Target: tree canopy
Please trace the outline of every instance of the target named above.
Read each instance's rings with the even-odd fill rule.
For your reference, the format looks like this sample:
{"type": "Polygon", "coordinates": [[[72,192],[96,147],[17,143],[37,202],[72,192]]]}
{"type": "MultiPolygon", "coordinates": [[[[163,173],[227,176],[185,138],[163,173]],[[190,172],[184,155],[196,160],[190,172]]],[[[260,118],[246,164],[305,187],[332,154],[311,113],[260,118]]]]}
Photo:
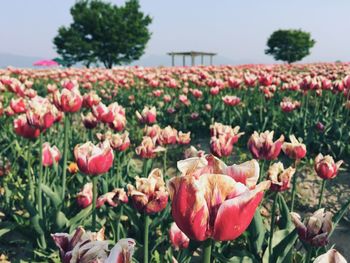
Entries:
{"type": "Polygon", "coordinates": [[[138,0],[130,0],[126,1],[124,6],[117,6],[110,3],[98,0],[80,0],[72,7],[70,12],[74,21],[67,27],[63,26],[59,28],[58,34],[53,41],[56,47],[58,53],[67,64],[70,65],[80,62],[87,66],[99,62],[103,63],[105,67],[110,68],[114,65],[119,65],[129,63],[134,60],[138,59],[143,55],[145,47],[151,36],[147,26],[152,22],[151,17],[143,14],[140,10],[140,6],[138,0]]]}
{"type": "Polygon", "coordinates": [[[275,60],[279,60],[291,63],[302,60],[305,57],[310,54],[310,50],[314,45],[317,42],[311,38],[311,34],[307,32],[300,30],[277,30],[270,36],[267,42],[268,49],[265,50],[265,53],[273,56],[275,60]]]}

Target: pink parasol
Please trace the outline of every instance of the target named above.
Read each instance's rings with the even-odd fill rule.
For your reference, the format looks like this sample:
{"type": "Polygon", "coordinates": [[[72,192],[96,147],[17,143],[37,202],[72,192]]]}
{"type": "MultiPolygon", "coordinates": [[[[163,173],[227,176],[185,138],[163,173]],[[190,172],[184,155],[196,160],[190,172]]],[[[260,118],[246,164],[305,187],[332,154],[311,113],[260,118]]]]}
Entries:
{"type": "Polygon", "coordinates": [[[35,66],[43,66],[48,67],[55,66],[59,66],[59,65],[56,61],[52,60],[42,60],[38,61],[32,64],[35,66]]]}

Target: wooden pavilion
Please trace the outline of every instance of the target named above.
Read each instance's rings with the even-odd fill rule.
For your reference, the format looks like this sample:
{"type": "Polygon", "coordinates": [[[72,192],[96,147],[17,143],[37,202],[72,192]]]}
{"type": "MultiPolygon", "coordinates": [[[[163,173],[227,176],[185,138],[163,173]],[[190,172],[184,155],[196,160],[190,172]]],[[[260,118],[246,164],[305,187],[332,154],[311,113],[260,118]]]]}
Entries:
{"type": "Polygon", "coordinates": [[[183,66],[186,66],[186,56],[189,56],[191,59],[191,66],[195,66],[195,59],[196,57],[200,57],[201,59],[201,65],[205,64],[204,63],[204,57],[207,56],[210,58],[210,65],[212,65],[213,61],[213,56],[217,55],[216,53],[206,52],[192,51],[188,51],[190,52],[172,52],[166,53],[171,56],[172,67],[173,66],[175,66],[175,56],[182,56],[183,60],[183,66]]]}

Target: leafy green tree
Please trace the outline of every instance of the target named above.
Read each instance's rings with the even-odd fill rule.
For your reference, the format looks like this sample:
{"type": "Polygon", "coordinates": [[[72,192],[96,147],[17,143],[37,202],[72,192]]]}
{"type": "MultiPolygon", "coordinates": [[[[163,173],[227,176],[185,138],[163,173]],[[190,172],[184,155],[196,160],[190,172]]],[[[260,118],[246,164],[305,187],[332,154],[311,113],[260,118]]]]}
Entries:
{"type": "Polygon", "coordinates": [[[73,18],[73,23],[68,27],[61,27],[54,41],[57,51],[65,61],[71,61],[72,63],[81,62],[88,66],[92,63],[101,62],[105,67],[110,68],[114,65],[118,65],[125,64],[138,59],[143,55],[145,47],[151,36],[147,26],[153,21],[148,15],[144,15],[140,10],[140,6],[138,0],[128,0],[124,6],[118,6],[98,0],[79,0],[71,9],[71,14],[73,18]]]}
{"type": "Polygon", "coordinates": [[[265,54],[272,55],[275,60],[279,60],[291,63],[302,60],[305,57],[310,54],[310,50],[316,42],[311,37],[310,33],[299,30],[277,30],[270,36],[267,42],[268,49],[265,50],[265,54]]]}

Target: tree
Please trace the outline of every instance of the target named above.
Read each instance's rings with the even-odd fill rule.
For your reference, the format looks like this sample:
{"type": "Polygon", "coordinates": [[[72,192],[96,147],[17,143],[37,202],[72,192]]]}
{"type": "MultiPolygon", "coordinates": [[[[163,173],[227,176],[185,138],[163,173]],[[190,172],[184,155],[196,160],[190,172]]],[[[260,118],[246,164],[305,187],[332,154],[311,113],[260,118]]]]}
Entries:
{"type": "Polygon", "coordinates": [[[54,43],[58,52],[65,61],[80,62],[88,66],[92,63],[99,62],[103,63],[105,67],[110,68],[114,65],[126,64],[134,60],[138,59],[143,55],[146,45],[150,38],[151,34],[148,29],[148,25],[152,22],[151,18],[140,11],[140,6],[138,0],[128,0],[124,6],[118,6],[98,0],[79,0],[70,10],[73,20],[69,27],[63,27],[59,28],[58,34],[54,39],[54,43]]]}
{"type": "Polygon", "coordinates": [[[265,50],[265,54],[268,54],[273,56],[275,60],[279,60],[288,62],[289,64],[301,60],[306,56],[310,54],[310,50],[316,42],[311,37],[310,33],[299,30],[278,30],[273,32],[267,42],[268,49],[265,50]]]}

